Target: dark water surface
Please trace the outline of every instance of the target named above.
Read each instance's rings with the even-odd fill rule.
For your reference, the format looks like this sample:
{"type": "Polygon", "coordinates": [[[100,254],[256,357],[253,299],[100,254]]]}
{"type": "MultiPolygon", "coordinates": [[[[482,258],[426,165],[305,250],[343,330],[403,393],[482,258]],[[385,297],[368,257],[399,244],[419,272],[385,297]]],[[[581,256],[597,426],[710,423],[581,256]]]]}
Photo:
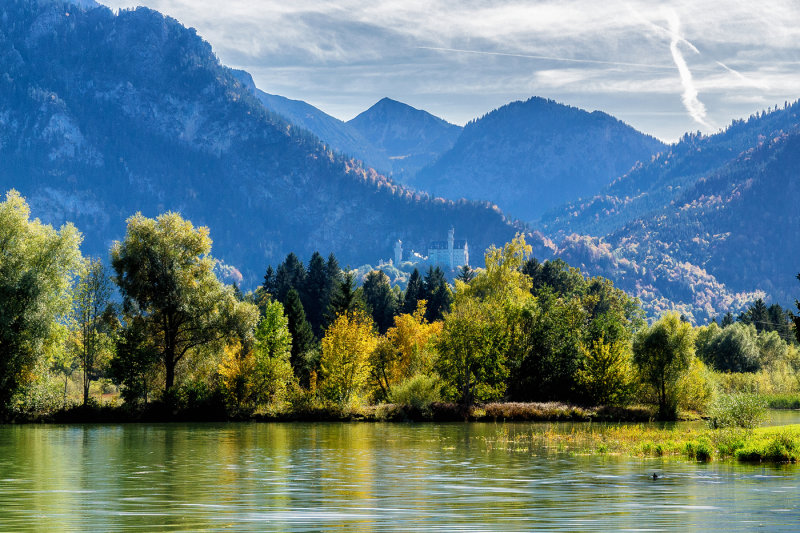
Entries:
{"type": "MultiPolygon", "coordinates": [[[[698,464],[676,459],[634,459],[609,456],[594,457],[512,452],[487,448],[483,439],[496,435],[502,424],[228,424],[37,426],[0,426],[0,531],[53,530],[106,531],[110,530],[357,531],[450,531],[611,530],[656,531],[663,530],[800,531],[800,468],[793,466],[760,466],[725,463],[698,464]],[[649,476],[654,470],[664,474],[655,482],[649,476]]],[[[514,424],[515,429],[530,431],[537,426],[514,424]]]]}

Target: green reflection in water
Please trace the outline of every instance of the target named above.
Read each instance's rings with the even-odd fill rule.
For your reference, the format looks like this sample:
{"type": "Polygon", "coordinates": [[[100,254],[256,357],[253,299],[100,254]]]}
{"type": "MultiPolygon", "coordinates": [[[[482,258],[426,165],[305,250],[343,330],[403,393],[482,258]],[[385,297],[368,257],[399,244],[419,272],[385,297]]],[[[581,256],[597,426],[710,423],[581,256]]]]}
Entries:
{"type": "Polygon", "coordinates": [[[774,467],[729,464],[696,464],[684,461],[611,457],[571,457],[539,450],[517,453],[486,448],[484,438],[495,436],[500,428],[529,432],[548,426],[529,424],[319,424],[233,424],[30,426],[0,426],[0,530],[84,530],[393,531],[496,531],[657,529],[794,530],[800,521],[799,470],[794,466],[774,467]],[[649,476],[654,470],[664,475],[655,483],[649,476]]]}

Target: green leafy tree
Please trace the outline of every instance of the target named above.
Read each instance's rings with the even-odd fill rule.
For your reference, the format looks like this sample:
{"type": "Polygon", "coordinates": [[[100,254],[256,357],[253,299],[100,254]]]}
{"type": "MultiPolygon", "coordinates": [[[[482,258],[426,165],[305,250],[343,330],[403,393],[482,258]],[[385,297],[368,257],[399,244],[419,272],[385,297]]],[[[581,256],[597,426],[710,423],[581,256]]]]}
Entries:
{"type": "Polygon", "coordinates": [[[236,337],[246,341],[251,335],[258,318],[258,310],[253,304],[237,301],[231,287],[223,285],[212,272],[216,261],[210,256],[211,244],[208,229],[204,227],[196,228],[177,213],[165,213],[153,220],[139,214],[129,217],[125,239],[114,243],[111,254],[116,275],[115,280],[121,291],[125,313],[145,330],[150,344],[160,355],[164,370],[164,389],[167,394],[175,384],[175,366],[191,351],[236,337]]]}
{"type": "Polygon", "coordinates": [[[715,368],[720,371],[731,372],[756,372],[760,367],[760,354],[758,344],[758,335],[754,325],[738,322],[723,329],[710,341],[705,349],[704,354],[715,368]]]}
{"type": "Polygon", "coordinates": [[[630,397],[634,383],[634,377],[632,366],[630,345],[624,342],[607,343],[602,339],[592,342],[590,346],[582,346],[582,365],[577,376],[577,381],[582,388],[586,398],[594,405],[613,405],[624,404],[630,397]]]}
{"type": "Polygon", "coordinates": [[[496,400],[502,397],[505,390],[505,380],[508,374],[506,356],[508,349],[509,337],[504,318],[499,307],[472,299],[465,299],[458,302],[445,317],[443,327],[436,344],[439,355],[435,365],[436,370],[449,386],[451,395],[465,407],[476,401],[496,400]]]}
{"type": "Polygon", "coordinates": [[[658,400],[659,416],[663,418],[674,418],[677,413],[678,399],[675,394],[675,386],[689,367],[694,354],[694,332],[690,324],[681,321],[677,313],[672,312],[664,315],[651,326],[639,332],[634,338],[633,347],[634,363],[645,380],[654,387],[658,400]]]}
{"type": "MultiPolygon", "coordinates": [[[[792,319],[794,323],[795,335],[798,343],[800,343],[800,300],[795,300],[795,303],[798,310],[799,315],[792,315],[792,319]]],[[[800,280],[800,274],[798,274],[796,279],[800,280]]]]}
{"type": "Polygon", "coordinates": [[[92,381],[100,377],[102,356],[111,350],[111,339],[110,334],[116,319],[114,309],[110,301],[113,289],[111,280],[101,260],[88,258],[85,262],[76,288],[74,297],[75,317],[78,329],[79,341],[77,347],[82,375],[83,405],[88,405],[90,385],[92,381]]]}
{"type": "Polygon", "coordinates": [[[0,418],[4,413],[13,395],[34,377],[32,373],[38,358],[57,337],[53,334],[58,323],[63,322],[71,311],[71,283],[80,265],[80,235],[72,225],[64,225],[58,231],[38,220],[30,220],[30,209],[18,192],[12,190],[6,194],[5,201],[0,204],[0,418]]]}
{"type": "Polygon", "coordinates": [[[253,352],[254,356],[253,374],[251,378],[253,382],[253,392],[257,403],[278,404],[285,399],[288,385],[292,383],[294,379],[293,371],[290,362],[292,339],[289,329],[289,322],[284,313],[283,306],[276,300],[267,305],[264,315],[256,328],[254,336],[255,340],[253,352]]]}
{"type": "Polygon", "coordinates": [[[558,296],[548,287],[542,287],[537,298],[526,303],[519,316],[519,334],[517,354],[511,360],[510,394],[512,398],[519,401],[576,400],[581,398],[582,393],[576,382],[577,373],[581,367],[582,354],[581,347],[585,340],[586,311],[582,307],[579,298],[566,298],[558,296]]]}

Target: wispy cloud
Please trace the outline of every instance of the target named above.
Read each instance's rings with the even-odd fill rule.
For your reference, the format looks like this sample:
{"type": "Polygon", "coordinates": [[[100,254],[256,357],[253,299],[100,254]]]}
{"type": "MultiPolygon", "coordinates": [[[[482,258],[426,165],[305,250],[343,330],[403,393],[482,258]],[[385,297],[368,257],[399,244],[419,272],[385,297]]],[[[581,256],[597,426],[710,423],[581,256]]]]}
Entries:
{"type": "MultiPolygon", "coordinates": [[[[688,113],[695,122],[709,129],[715,129],[707,119],[707,111],[705,105],[698,99],[698,92],[695,86],[691,72],[679,48],[679,44],[685,40],[680,33],[680,21],[677,14],[673,11],[667,11],[667,16],[671,35],[670,50],[675,64],[678,69],[681,81],[683,87],[682,102],[688,113]]],[[[696,48],[692,46],[693,51],[697,52],[696,48]]]]}
{"type": "Polygon", "coordinates": [[[350,118],[386,95],[429,110],[453,122],[465,122],[511,100],[537,95],[592,109],[605,110],[662,139],[675,139],[688,129],[714,130],[713,125],[749,115],[765,106],[800,98],[800,47],[800,2],[793,0],[717,0],[670,0],[674,22],[649,0],[460,0],[225,0],[99,0],[112,7],[128,7],[143,3],[197,29],[225,64],[251,71],[260,89],[305,100],[342,118],[350,118]],[[670,119],[646,118],[662,113],[670,119]]]}

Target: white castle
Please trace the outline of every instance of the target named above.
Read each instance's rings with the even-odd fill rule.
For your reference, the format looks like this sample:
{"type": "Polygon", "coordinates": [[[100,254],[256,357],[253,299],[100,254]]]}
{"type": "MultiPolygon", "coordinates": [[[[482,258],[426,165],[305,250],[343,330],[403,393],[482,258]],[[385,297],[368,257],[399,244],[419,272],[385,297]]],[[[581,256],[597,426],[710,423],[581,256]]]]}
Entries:
{"type": "MultiPolygon", "coordinates": [[[[465,265],[469,265],[469,254],[467,240],[454,240],[454,227],[449,230],[447,241],[434,241],[429,244],[428,251],[427,262],[433,265],[439,265],[444,266],[452,270],[465,265]]],[[[401,240],[397,240],[394,247],[394,264],[399,265],[403,259],[403,248],[401,240]]],[[[412,252],[412,255],[420,259],[424,259],[420,255],[412,252]]]]}
{"type": "Polygon", "coordinates": [[[466,240],[454,240],[454,227],[449,230],[447,241],[434,241],[430,243],[428,250],[428,263],[436,265],[442,265],[447,267],[452,270],[465,265],[469,265],[469,258],[468,245],[466,240]]]}

